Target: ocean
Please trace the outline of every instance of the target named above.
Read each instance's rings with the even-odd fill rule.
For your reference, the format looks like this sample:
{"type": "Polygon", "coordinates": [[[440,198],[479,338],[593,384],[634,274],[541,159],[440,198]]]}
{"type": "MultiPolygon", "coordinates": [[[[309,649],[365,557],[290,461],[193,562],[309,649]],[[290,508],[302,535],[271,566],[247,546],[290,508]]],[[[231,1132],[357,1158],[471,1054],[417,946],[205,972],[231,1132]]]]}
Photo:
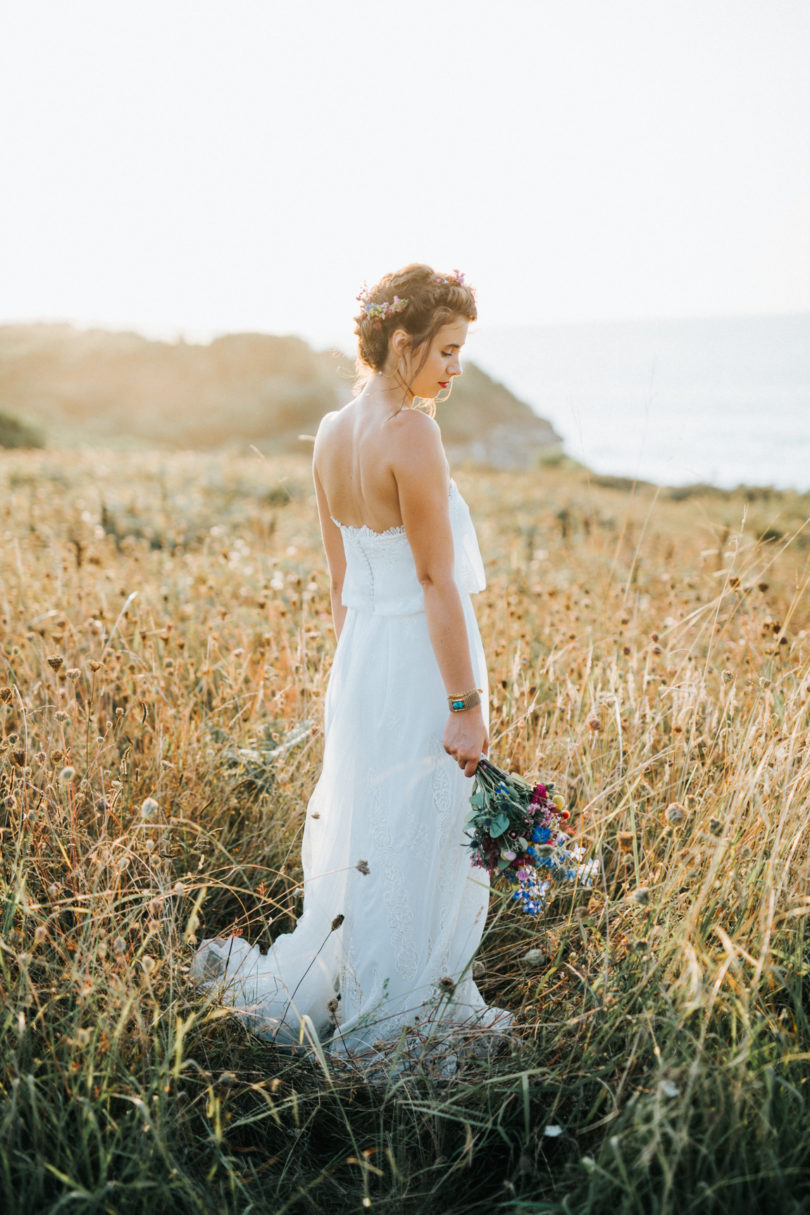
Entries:
{"type": "Polygon", "coordinates": [[[741,484],[810,490],[810,314],[616,322],[515,327],[475,327],[468,338],[465,354],[526,401],[562,435],[565,451],[598,472],[627,476],[667,485],[707,482],[729,488],[741,484]]]}

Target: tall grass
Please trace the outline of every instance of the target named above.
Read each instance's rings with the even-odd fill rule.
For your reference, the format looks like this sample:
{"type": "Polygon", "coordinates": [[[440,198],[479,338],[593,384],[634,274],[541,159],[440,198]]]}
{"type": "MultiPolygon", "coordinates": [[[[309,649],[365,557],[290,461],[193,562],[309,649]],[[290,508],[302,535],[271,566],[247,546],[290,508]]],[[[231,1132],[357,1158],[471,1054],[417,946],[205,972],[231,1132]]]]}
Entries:
{"type": "Polygon", "coordinates": [[[369,1087],[327,1065],[286,1058],[194,992],[186,978],[195,939],[232,930],[264,942],[291,926],[300,903],[299,848],[305,805],[318,773],[322,699],[333,646],[326,581],[305,463],[204,456],[18,454],[5,459],[0,510],[1,934],[0,1205],[4,1211],[139,1212],[355,1211],[428,1212],[796,1212],[810,1209],[810,1150],[807,916],[810,912],[807,818],[810,805],[807,498],[769,493],[668,499],[648,486],[629,491],[592,484],[584,471],[549,468],[535,474],[459,473],[478,524],[490,581],[478,604],[493,686],[492,754],[499,762],[551,778],[566,793],[579,839],[603,863],[599,888],[560,895],[543,918],[520,917],[497,892],[478,968],[486,998],[516,1011],[522,1040],[508,1055],[465,1061],[450,1082],[425,1076],[369,1087]]]}

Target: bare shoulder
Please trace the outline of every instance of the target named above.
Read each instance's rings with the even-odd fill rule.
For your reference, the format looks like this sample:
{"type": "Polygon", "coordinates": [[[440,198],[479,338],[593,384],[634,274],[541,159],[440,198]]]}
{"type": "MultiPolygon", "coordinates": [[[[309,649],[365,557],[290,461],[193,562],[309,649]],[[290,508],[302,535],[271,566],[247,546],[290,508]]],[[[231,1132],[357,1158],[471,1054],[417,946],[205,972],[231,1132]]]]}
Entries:
{"type": "Polygon", "coordinates": [[[391,421],[390,440],[391,463],[395,472],[436,467],[446,470],[447,464],[439,427],[433,418],[419,410],[411,409],[404,409],[391,421]]]}
{"type": "Polygon", "coordinates": [[[390,424],[393,430],[412,436],[429,436],[440,442],[440,430],[436,420],[420,409],[410,408],[403,408],[391,420],[390,424]]]}
{"type": "Polygon", "coordinates": [[[328,412],[321,418],[315,435],[314,454],[316,460],[320,452],[329,449],[348,417],[354,402],[350,403],[338,410],[328,412]]]}
{"type": "Polygon", "coordinates": [[[339,421],[344,415],[346,410],[351,407],[348,405],[340,409],[328,412],[320,420],[316,434],[316,443],[329,435],[339,421]]]}
{"type": "Polygon", "coordinates": [[[342,413],[344,409],[327,412],[319,421],[318,431],[327,430],[342,413]]]}

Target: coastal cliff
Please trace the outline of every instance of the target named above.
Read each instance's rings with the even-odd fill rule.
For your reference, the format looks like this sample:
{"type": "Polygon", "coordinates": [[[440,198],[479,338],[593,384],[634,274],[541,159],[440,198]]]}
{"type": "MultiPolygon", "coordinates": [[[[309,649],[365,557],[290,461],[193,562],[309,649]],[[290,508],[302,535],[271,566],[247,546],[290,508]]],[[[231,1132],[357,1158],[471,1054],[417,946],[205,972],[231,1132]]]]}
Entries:
{"type": "MultiPolygon", "coordinates": [[[[300,338],[256,333],[228,334],[203,345],[151,340],[139,334],[43,323],[0,326],[0,414],[43,438],[49,447],[100,446],[144,446],[203,450],[252,444],[265,452],[301,451],[325,413],[351,400],[354,371],[351,362],[340,351],[316,351],[300,338]]],[[[437,414],[450,458],[503,467],[528,466],[562,441],[548,422],[474,364],[468,363],[449,400],[439,406],[437,414]]]]}

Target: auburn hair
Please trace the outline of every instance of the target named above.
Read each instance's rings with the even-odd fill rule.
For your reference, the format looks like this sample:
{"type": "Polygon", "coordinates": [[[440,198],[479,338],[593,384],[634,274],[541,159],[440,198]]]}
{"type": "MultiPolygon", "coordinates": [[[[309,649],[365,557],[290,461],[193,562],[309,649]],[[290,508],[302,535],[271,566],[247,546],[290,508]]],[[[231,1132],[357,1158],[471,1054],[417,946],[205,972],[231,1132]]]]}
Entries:
{"type": "Polygon", "coordinates": [[[359,383],[368,377],[368,369],[379,372],[385,367],[391,334],[398,329],[404,330],[410,337],[409,347],[412,360],[424,349],[423,361],[414,368],[417,373],[428,357],[430,344],[441,328],[460,316],[471,322],[478,318],[474,289],[452,277],[445,278],[426,264],[413,263],[396,272],[384,276],[371,288],[365,290],[362,296],[364,307],[355,318],[355,333],[358,339],[357,373],[359,383]],[[367,305],[393,305],[396,297],[406,303],[404,307],[381,317],[365,310],[367,305]]]}

